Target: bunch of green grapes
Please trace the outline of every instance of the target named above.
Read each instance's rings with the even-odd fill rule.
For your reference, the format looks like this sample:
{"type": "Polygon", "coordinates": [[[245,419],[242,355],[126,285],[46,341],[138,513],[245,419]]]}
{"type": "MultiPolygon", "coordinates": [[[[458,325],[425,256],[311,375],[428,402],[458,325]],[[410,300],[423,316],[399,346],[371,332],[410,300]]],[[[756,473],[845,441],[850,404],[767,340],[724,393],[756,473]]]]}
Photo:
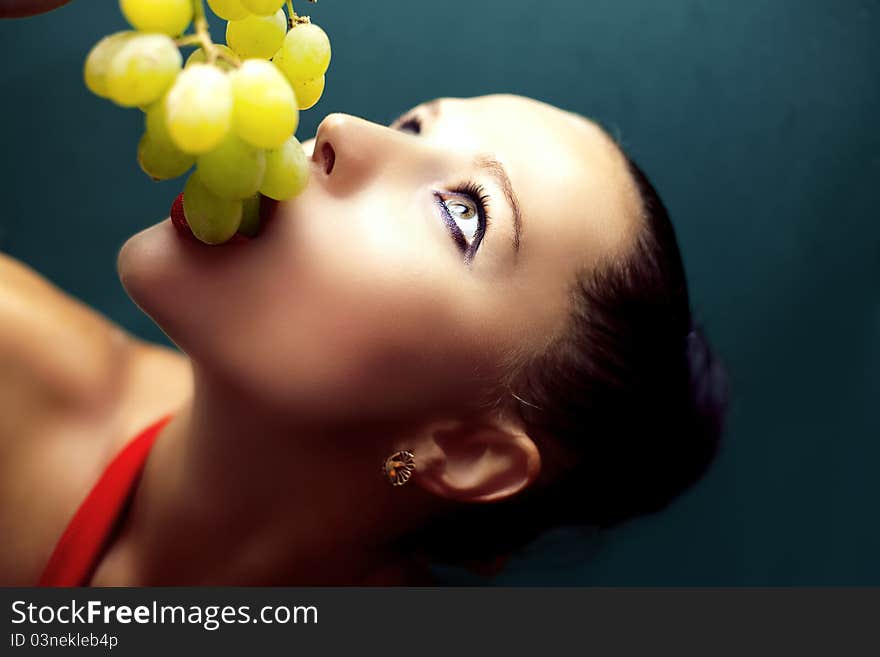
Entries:
{"type": "Polygon", "coordinates": [[[85,63],[85,83],[92,92],[125,107],[139,107],[145,114],[145,132],[138,145],[138,160],[144,172],[157,181],[175,178],[194,168],[185,185],[182,204],[186,222],[196,238],[211,245],[226,242],[238,232],[252,235],[259,226],[260,195],[279,201],[291,199],[303,190],[310,174],[307,158],[295,135],[300,111],[314,106],[322,95],[331,56],[330,42],[325,32],[306,17],[296,16],[289,0],[208,0],[209,7],[227,22],[226,45],[211,42],[202,0],[120,0],[121,11],[134,29],[107,36],[92,48],[85,63]],[[199,46],[183,63],[180,47],[199,46]],[[183,35],[192,22],[196,33],[183,35]]]}

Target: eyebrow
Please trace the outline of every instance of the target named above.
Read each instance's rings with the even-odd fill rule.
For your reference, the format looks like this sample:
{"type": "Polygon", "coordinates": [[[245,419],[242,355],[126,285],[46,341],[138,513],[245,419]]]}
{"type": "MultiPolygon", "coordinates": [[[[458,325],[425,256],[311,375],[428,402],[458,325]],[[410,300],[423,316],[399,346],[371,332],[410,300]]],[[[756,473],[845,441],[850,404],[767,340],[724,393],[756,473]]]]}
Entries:
{"type": "Polygon", "coordinates": [[[513,244],[514,252],[518,253],[520,248],[522,229],[522,214],[520,205],[509,176],[502,163],[490,155],[478,155],[475,162],[478,167],[493,177],[501,188],[513,214],[513,244]]]}
{"type": "MultiPolygon", "coordinates": [[[[513,236],[512,241],[514,253],[519,254],[523,229],[523,223],[521,207],[509,176],[503,164],[490,154],[482,154],[475,158],[476,166],[490,175],[500,186],[512,212],[513,218],[513,236]]],[[[392,124],[393,126],[404,119],[415,114],[419,108],[428,113],[432,118],[436,118],[440,112],[443,99],[436,99],[425,103],[396,119],[392,124]]]]}

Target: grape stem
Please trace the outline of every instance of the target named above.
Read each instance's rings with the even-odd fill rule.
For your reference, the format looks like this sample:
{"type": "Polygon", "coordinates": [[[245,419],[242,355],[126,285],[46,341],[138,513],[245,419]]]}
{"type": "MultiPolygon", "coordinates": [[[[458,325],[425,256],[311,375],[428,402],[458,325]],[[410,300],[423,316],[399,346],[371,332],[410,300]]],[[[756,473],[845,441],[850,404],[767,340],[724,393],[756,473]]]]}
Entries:
{"type": "Polygon", "coordinates": [[[193,22],[197,37],[206,56],[208,64],[214,64],[217,57],[217,51],[211,38],[203,4],[203,0],[193,0],[193,22]]]}
{"type": "MultiPolygon", "coordinates": [[[[204,8],[203,0],[192,0],[193,12],[193,22],[195,33],[183,35],[176,40],[176,44],[181,47],[198,45],[205,53],[207,64],[215,64],[217,59],[222,59],[237,67],[241,67],[241,60],[234,56],[219,50],[210,35],[209,27],[204,8]]],[[[292,29],[295,25],[310,23],[310,16],[299,16],[294,10],[292,0],[286,0],[288,15],[288,28],[292,29]]],[[[315,4],[318,0],[307,0],[315,4]]]]}
{"type": "Polygon", "coordinates": [[[202,45],[201,37],[195,34],[190,35],[185,35],[178,38],[175,43],[179,47],[183,47],[195,45],[202,45]]]}
{"type": "Polygon", "coordinates": [[[207,63],[214,65],[217,59],[222,59],[236,67],[241,66],[241,61],[236,57],[225,52],[219,50],[211,38],[204,7],[203,0],[192,0],[193,10],[193,22],[195,33],[181,36],[176,42],[179,47],[197,45],[205,52],[207,63]]]}
{"type": "MultiPolygon", "coordinates": [[[[300,16],[294,11],[292,0],[286,0],[288,15],[288,29],[293,29],[294,26],[298,24],[305,24],[310,23],[310,16],[300,16]]],[[[308,0],[314,4],[318,1],[316,0],[308,0]]]]}

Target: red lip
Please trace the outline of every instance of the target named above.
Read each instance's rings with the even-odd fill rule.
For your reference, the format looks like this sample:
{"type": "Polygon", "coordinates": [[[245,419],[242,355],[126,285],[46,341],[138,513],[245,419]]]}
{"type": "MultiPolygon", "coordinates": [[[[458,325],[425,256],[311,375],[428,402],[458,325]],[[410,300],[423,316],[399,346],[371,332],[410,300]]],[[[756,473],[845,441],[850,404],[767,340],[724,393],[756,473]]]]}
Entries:
{"type": "Polygon", "coordinates": [[[183,195],[181,192],[175,199],[171,207],[170,216],[173,224],[179,235],[186,239],[197,241],[190,228],[186,220],[183,208],[183,195]]]}
{"type": "MultiPolygon", "coordinates": [[[[180,236],[184,239],[198,242],[187,222],[183,207],[183,194],[181,193],[175,199],[171,207],[170,214],[172,223],[180,236]]],[[[262,234],[268,225],[276,216],[279,202],[267,197],[261,197],[260,208],[260,227],[256,237],[262,234]]],[[[236,233],[226,244],[244,244],[250,242],[252,238],[236,233]]]]}

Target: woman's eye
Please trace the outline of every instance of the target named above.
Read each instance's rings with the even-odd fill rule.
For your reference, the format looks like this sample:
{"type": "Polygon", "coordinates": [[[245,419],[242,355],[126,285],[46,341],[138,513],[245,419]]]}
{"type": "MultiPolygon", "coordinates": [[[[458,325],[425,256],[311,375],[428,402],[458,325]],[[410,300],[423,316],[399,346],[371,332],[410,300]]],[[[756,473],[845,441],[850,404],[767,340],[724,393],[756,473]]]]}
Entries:
{"type": "Polygon", "coordinates": [[[465,256],[465,261],[469,264],[475,256],[481,244],[490,221],[487,212],[487,205],[488,197],[480,185],[467,184],[454,191],[433,191],[443,221],[456,245],[465,256]]]}
{"type": "Polygon", "coordinates": [[[466,241],[470,244],[473,242],[479,229],[479,213],[473,202],[459,198],[452,198],[448,199],[444,199],[443,202],[449,215],[459,228],[466,241]]]}

